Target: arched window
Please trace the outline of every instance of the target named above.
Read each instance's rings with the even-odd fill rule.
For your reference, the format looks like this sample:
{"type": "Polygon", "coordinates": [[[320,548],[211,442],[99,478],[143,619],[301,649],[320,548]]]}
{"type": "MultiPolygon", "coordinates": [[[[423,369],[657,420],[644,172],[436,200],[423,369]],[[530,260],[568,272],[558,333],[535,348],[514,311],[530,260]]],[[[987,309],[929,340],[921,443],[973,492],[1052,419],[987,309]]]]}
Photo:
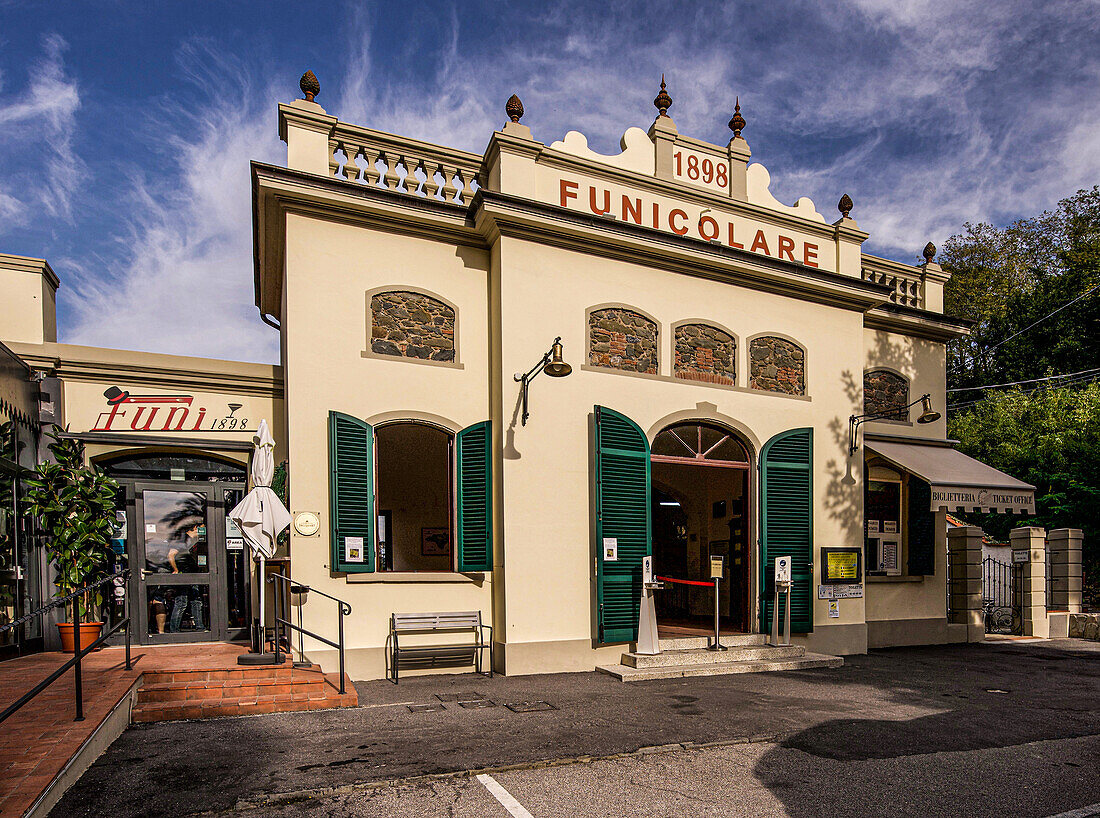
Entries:
{"type": "Polygon", "coordinates": [[[95,463],[110,476],[117,479],[168,480],[246,482],[246,465],[242,462],[200,454],[141,452],[130,451],[96,459],[95,463]]]}
{"type": "Polygon", "coordinates": [[[645,374],[658,374],[658,330],[656,322],[637,312],[624,307],[611,307],[591,311],[589,315],[589,365],[645,374]]]}
{"type": "Polygon", "coordinates": [[[762,336],[750,340],[750,384],[751,388],[795,395],[805,395],[805,352],[798,344],[777,336],[762,336]]]}
{"type": "Polygon", "coordinates": [[[864,378],[864,414],[879,416],[874,419],[907,421],[908,417],[907,407],[909,403],[909,382],[905,377],[885,369],[865,371],[864,378]]]}
{"type": "Polygon", "coordinates": [[[677,325],[674,332],[675,353],[674,374],[676,378],[728,385],[736,385],[736,340],[728,333],[716,327],[701,323],[677,325]]]}
{"type": "Polygon", "coordinates": [[[371,351],[375,354],[451,363],[456,360],[455,333],[455,310],[444,302],[421,293],[396,290],[376,293],[371,298],[371,351]]]}
{"type": "Polygon", "coordinates": [[[724,463],[744,465],[750,460],[746,446],[732,432],[720,426],[693,421],[668,426],[657,435],[651,447],[651,458],[656,461],[686,461],[716,465],[724,463]]]}

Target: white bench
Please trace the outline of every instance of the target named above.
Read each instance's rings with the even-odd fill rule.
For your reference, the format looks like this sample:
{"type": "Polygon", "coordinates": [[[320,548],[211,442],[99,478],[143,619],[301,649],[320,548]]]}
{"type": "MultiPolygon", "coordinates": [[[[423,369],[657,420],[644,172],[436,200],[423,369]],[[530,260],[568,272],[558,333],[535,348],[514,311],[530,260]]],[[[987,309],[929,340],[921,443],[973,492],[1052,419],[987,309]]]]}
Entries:
{"type": "Polygon", "coordinates": [[[475,666],[476,672],[482,673],[482,651],[489,649],[489,677],[493,675],[493,659],[492,626],[482,623],[480,610],[463,612],[411,613],[391,613],[388,659],[392,669],[392,680],[397,684],[399,675],[399,666],[404,656],[406,663],[415,662],[419,667],[450,665],[466,660],[475,666]],[[402,637],[438,632],[457,633],[469,632],[472,641],[440,644],[402,643],[402,637]]]}

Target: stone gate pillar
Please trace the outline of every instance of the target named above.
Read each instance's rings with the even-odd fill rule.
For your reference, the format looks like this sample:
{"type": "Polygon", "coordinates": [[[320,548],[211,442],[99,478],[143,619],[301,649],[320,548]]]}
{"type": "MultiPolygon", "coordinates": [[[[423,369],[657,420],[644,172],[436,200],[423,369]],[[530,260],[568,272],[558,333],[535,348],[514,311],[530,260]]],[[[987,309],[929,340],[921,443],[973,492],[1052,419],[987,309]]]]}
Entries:
{"type": "Polygon", "coordinates": [[[1081,613],[1082,604],[1082,556],[1083,534],[1081,529],[1062,528],[1051,530],[1048,535],[1048,546],[1050,561],[1048,568],[1051,574],[1053,587],[1050,605],[1053,610],[1081,613]]]}
{"type": "Polygon", "coordinates": [[[948,579],[951,599],[951,623],[967,625],[967,642],[981,642],[985,636],[982,606],[982,546],[984,534],[981,528],[974,526],[950,528],[947,533],[950,568],[948,579]]]}
{"type": "Polygon", "coordinates": [[[1022,586],[1019,591],[1023,629],[1023,635],[1045,638],[1049,637],[1049,626],[1046,607],[1046,531],[1039,527],[1025,527],[1014,529],[1009,533],[1015,562],[1019,559],[1021,571],[1019,575],[1022,586]],[[1022,552],[1027,555],[1026,561],[1016,555],[1022,552]]]}

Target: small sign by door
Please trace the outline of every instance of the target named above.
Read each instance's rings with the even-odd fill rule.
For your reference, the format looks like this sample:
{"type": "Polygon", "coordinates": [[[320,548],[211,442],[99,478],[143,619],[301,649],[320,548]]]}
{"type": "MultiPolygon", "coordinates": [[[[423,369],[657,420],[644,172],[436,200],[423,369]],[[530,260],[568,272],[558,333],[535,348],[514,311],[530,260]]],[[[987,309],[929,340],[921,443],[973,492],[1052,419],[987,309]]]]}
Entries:
{"type": "Polygon", "coordinates": [[[605,562],[618,561],[617,542],[617,538],[603,538],[603,558],[605,562]]]}

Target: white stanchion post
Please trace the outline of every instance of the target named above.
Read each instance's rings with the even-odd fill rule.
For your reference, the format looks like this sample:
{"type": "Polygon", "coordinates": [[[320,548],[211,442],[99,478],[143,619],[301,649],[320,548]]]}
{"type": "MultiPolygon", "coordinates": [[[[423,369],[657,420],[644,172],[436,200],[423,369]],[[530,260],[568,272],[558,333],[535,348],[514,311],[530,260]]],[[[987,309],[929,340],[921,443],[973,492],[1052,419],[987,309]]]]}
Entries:
{"type": "Polygon", "coordinates": [[[655,603],[653,597],[653,591],[664,587],[654,580],[652,569],[652,556],[643,557],[642,570],[642,583],[639,614],[639,627],[636,652],[641,655],[655,655],[660,653],[659,638],[656,620],[655,603]]]}

